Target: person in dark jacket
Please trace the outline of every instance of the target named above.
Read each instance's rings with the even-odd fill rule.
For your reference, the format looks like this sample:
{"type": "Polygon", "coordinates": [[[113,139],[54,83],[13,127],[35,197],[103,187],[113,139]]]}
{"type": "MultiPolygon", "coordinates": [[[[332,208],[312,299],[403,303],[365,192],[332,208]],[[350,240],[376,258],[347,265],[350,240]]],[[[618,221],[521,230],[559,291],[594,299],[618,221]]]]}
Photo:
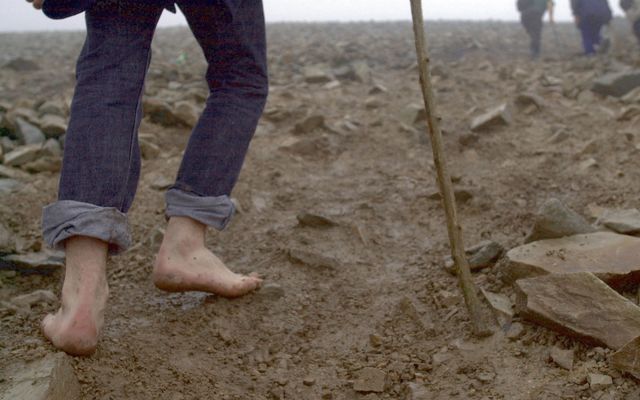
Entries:
{"type": "Polygon", "coordinates": [[[541,39],[542,35],[544,14],[548,12],[549,14],[550,23],[554,24],[554,19],[553,15],[554,9],[554,2],[551,0],[518,0],[517,7],[521,15],[521,22],[530,38],[530,51],[531,57],[535,59],[540,56],[541,48],[541,39]]]}
{"type": "Polygon", "coordinates": [[[631,24],[632,30],[635,35],[640,45],[640,0],[621,0],[620,3],[621,8],[625,11],[626,16],[631,24]]]}
{"type": "MultiPolygon", "coordinates": [[[[66,268],[59,312],[45,317],[42,326],[44,335],[58,348],[74,355],[88,355],[95,351],[102,325],[108,290],[106,270],[107,256],[125,251],[132,244],[126,215],[132,204],[140,174],[140,152],[137,133],[142,116],[142,100],[145,79],[151,56],[151,43],[157,23],[164,8],[174,9],[174,0],[43,0],[30,0],[36,8],[43,8],[47,15],[60,18],[86,10],[87,36],[76,66],[76,84],[66,136],[58,199],[43,209],[42,225],[44,238],[49,246],[66,250],[66,268]]],[[[199,120],[193,129],[174,184],[165,195],[168,225],[154,265],[152,278],[157,288],[171,292],[202,291],[228,297],[241,296],[259,287],[261,279],[254,275],[235,274],[205,246],[206,227],[222,230],[231,218],[235,208],[230,196],[265,104],[268,91],[265,26],[262,0],[176,0],[202,50],[208,65],[205,78],[209,88],[209,95],[199,120]]]]}
{"type": "Polygon", "coordinates": [[[581,32],[584,51],[586,55],[591,55],[595,54],[597,50],[605,51],[607,47],[608,41],[603,41],[602,35],[602,31],[605,26],[609,24],[612,19],[612,11],[607,0],[571,0],[571,5],[576,24],[581,32]]]}

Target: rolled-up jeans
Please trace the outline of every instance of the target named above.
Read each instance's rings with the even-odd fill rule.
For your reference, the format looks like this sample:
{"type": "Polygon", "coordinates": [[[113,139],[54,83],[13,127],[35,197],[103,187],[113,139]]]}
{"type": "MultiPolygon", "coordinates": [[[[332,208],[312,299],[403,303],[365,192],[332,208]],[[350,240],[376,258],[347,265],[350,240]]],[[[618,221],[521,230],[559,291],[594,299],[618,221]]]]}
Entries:
{"type": "MultiPolygon", "coordinates": [[[[141,162],[137,134],[142,115],[142,100],[144,83],[151,56],[151,43],[163,6],[134,0],[98,2],[86,14],[87,38],[77,63],[77,83],[72,103],[57,201],[43,208],[43,234],[48,246],[62,248],[66,239],[75,236],[86,236],[108,242],[111,254],[122,252],[132,245],[126,215],[133,201],[139,179],[141,162]]],[[[261,0],[231,0],[191,1],[175,1],[185,15],[188,23],[208,62],[206,78],[210,92],[205,108],[192,132],[174,184],[166,193],[166,216],[171,217],[188,217],[219,230],[226,226],[234,211],[230,196],[265,104],[268,88],[264,15],[261,0]]]]}

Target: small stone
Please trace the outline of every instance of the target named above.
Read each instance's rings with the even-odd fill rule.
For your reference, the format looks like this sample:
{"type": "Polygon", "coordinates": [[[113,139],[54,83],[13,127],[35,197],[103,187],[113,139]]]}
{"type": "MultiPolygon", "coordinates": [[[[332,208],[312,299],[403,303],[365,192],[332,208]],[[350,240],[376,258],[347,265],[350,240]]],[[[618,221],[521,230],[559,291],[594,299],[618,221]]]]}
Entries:
{"type": "Polygon", "coordinates": [[[408,383],[405,390],[406,394],[406,400],[431,400],[434,398],[432,393],[428,389],[427,387],[420,385],[416,383],[408,383]]]}
{"type": "Polygon", "coordinates": [[[165,190],[172,186],[174,184],[174,180],[167,177],[163,175],[159,175],[153,179],[150,184],[150,187],[155,190],[165,190]]]}
{"type": "Polygon", "coordinates": [[[545,107],[545,101],[539,96],[533,93],[521,93],[516,97],[515,104],[520,107],[528,107],[532,105],[536,107],[539,111],[545,107]]]}
{"type": "Polygon", "coordinates": [[[325,127],[325,119],[323,115],[316,114],[314,115],[310,115],[300,122],[296,124],[293,130],[293,133],[298,135],[305,134],[309,133],[317,129],[321,129],[325,127]]]}
{"type": "Polygon", "coordinates": [[[493,310],[496,317],[502,326],[508,325],[511,321],[514,315],[513,305],[510,299],[506,296],[501,294],[489,292],[481,288],[481,291],[487,301],[493,310]]]}
{"type": "Polygon", "coordinates": [[[473,119],[470,126],[472,131],[481,131],[488,130],[501,125],[511,125],[512,119],[508,104],[505,103],[492,109],[485,113],[473,119]]]}
{"type": "Polygon", "coordinates": [[[323,89],[327,90],[331,90],[336,89],[342,86],[341,82],[337,80],[333,80],[323,85],[323,89]]]}
{"type": "Polygon", "coordinates": [[[591,390],[596,391],[603,390],[613,385],[613,381],[611,376],[600,374],[589,374],[587,378],[591,390]]]}
{"type": "Polygon", "coordinates": [[[299,249],[289,249],[287,253],[289,258],[292,262],[306,265],[311,267],[318,268],[329,268],[334,269],[339,267],[339,261],[332,257],[307,250],[299,249]]]}
{"type": "Polygon", "coordinates": [[[438,292],[438,299],[439,303],[448,308],[457,305],[460,301],[461,300],[459,295],[446,290],[442,290],[438,292]]]}
{"type": "Polygon", "coordinates": [[[173,112],[173,110],[169,104],[161,100],[153,98],[145,98],[143,108],[145,115],[154,123],[169,127],[179,125],[180,121],[173,112]]]}
{"type": "Polygon", "coordinates": [[[622,97],[638,87],[640,87],[640,70],[636,70],[619,72],[607,74],[595,80],[592,87],[592,91],[605,96],[622,97]]]}
{"type": "Polygon", "coordinates": [[[5,225],[0,222],[0,253],[10,253],[15,251],[15,240],[12,233],[5,225]]]}
{"type": "Polygon", "coordinates": [[[66,133],[67,127],[66,121],[63,117],[56,115],[48,114],[41,117],[40,122],[40,128],[47,138],[56,138],[66,133]]]}
{"type": "Polygon", "coordinates": [[[533,228],[525,240],[525,244],[544,239],[559,238],[579,234],[591,233],[597,231],[584,218],[557,199],[551,198],[542,205],[537,214],[533,228]]]}
{"type": "Polygon", "coordinates": [[[618,233],[632,235],[640,233],[640,212],[636,209],[630,209],[626,210],[609,210],[605,211],[598,221],[599,224],[618,233]]]}
{"type": "Polygon", "coordinates": [[[257,293],[263,297],[272,300],[276,300],[285,296],[285,292],[281,285],[274,283],[267,283],[262,285],[257,293]]]}
{"type": "Polygon", "coordinates": [[[33,144],[31,145],[21,146],[14,150],[9,153],[5,154],[4,159],[4,164],[8,166],[15,167],[19,167],[38,158],[41,153],[42,145],[40,144],[33,144]]]}
{"type": "Polygon", "coordinates": [[[160,155],[161,151],[160,147],[154,143],[146,139],[140,138],[139,141],[140,149],[142,158],[146,160],[150,160],[155,159],[160,155]]]}
{"type": "Polygon", "coordinates": [[[40,64],[32,60],[20,57],[11,60],[7,62],[3,65],[3,68],[12,70],[18,72],[24,73],[25,72],[31,72],[40,70],[40,64]]]}
{"type": "Polygon", "coordinates": [[[388,90],[384,85],[377,83],[379,84],[374,84],[367,94],[371,95],[375,95],[385,93],[389,92],[388,91],[388,90]]]}
{"type": "MultiPolygon", "coordinates": [[[[454,189],[454,194],[456,201],[462,203],[466,203],[474,197],[473,193],[470,188],[458,187],[454,189]]],[[[427,194],[427,198],[431,200],[441,200],[441,194],[439,190],[435,190],[427,194]]]]}
{"type": "Polygon", "coordinates": [[[506,336],[509,340],[514,341],[518,340],[519,339],[523,336],[525,332],[525,328],[521,323],[515,322],[509,328],[506,334],[506,336]]]}
{"type": "Polygon", "coordinates": [[[381,346],[383,343],[382,339],[379,335],[375,334],[371,334],[369,337],[369,341],[372,346],[376,348],[381,346]]]}
{"type": "Polygon", "coordinates": [[[19,188],[23,186],[24,185],[20,182],[14,179],[0,179],[0,194],[7,194],[19,189],[19,188]]]}
{"type": "Polygon", "coordinates": [[[412,126],[416,124],[426,122],[426,111],[423,105],[413,103],[408,105],[400,112],[399,117],[400,121],[408,126],[412,126]]]}
{"type": "Polygon", "coordinates": [[[567,370],[571,370],[573,369],[575,353],[574,350],[565,350],[557,347],[553,347],[550,352],[550,356],[551,360],[559,366],[567,370]]]}
{"type": "Polygon", "coordinates": [[[464,251],[468,253],[469,257],[468,261],[472,270],[476,270],[491,266],[501,256],[504,251],[504,247],[498,243],[493,241],[484,241],[464,251]]]}
{"type": "Polygon", "coordinates": [[[334,221],[324,216],[318,214],[306,212],[302,212],[296,216],[300,226],[312,227],[317,228],[325,228],[332,227],[337,225],[334,221]]]}
{"type": "Polygon", "coordinates": [[[303,384],[306,386],[313,386],[315,384],[316,380],[314,378],[310,377],[307,377],[303,379],[303,384]]]}
{"type": "Polygon", "coordinates": [[[383,104],[381,100],[375,97],[370,97],[365,100],[365,107],[368,109],[372,110],[377,109],[383,106],[383,104]]]}
{"type": "Polygon", "coordinates": [[[615,353],[614,353],[610,359],[611,366],[620,371],[628,373],[640,380],[640,335],[628,343],[615,353]]]}
{"type": "Polygon", "coordinates": [[[62,157],[62,149],[60,143],[55,139],[48,139],[44,144],[41,149],[41,154],[44,156],[48,156],[54,158],[58,158],[62,157]]]}
{"type": "Polygon", "coordinates": [[[492,372],[480,372],[476,377],[479,381],[486,384],[486,383],[490,383],[494,381],[495,379],[496,374],[492,372]]]}
{"type": "Polygon", "coordinates": [[[31,293],[18,296],[12,299],[11,302],[15,305],[22,308],[31,308],[33,305],[41,303],[50,304],[54,304],[58,300],[54,293],[49,290],[37,290],[31,293]]]}
{"type": "Polygon", "coordinates": [[[54,158],[52,157],[43,157],[27,163],[20,168],[32,173],[49,172],[55,173],[60,171],[62,167],[62,159],[59,157],[54,158]]]}
{"type": "Polygon", "coordinates": [[[28,363],[17,363],[5,369],[6,374],[3,378],[4,389],[0,394],[0,400],[79,400],[81,395],[80,386],[68,356],[63,353],[50,354],[39,360],[28,363]]]}
{"type": "Polygon", "coordinates": [[[28,253],[30,254],[15,255],[11,255],[0,257],[0,264],[3,264],[5,268],[23,273],[36,273],[48,275],[58,271],[64,267],[64,261],[56,257],[53,257],[46,253],[28,253]]]}
{"type": "Polygon", "coordinates": [[[5,153],[11,152],[13,150],[17,147],[16,143],[12,141],[9,137],[3,136],[1,137],[0,138],[0,145],[5,153]]]}
{"type": "Polygon", "coordinates": [[[175,116],[179,123],[181,125],[185,126],[189,128],[193,128],[197,124],[199,117],[199,112],[196,106],[188,101],[182,101],[175,104],[175,116]]]}
{"type": "Polygon", "coordinates": [[[46,138],[42,131],[35,126],[20,117],[16,117],[16,129],[15,134],[20,144],[26,145],[39,144],[43,143],[46,139],[46,138]]]}
{"type": "Polygon", "coordinates": [[[63,101],[48,100],[41,104],[38,108],[39,114],[43,116],[48,115],[52,115],[64,118],[66,115],[66,106],[63,101]]]}
{"type": "Polygon", "coordinates": [[[386,373],[378,368],[367,367],[358,372],[358,377],[354,383],[354,390],[357,392],[372,392],[381,393],[384,391],[385,383],[386,373]]]}
{"type": "Polygon", "coordinates": [[[320,65],[316,65],[314,66],[309,66],[304,69],[304,76],[305,82],[313,84],[323,84],[329,82],[333,80],[333,78],[328,70],[324,66],[320,65]]]}

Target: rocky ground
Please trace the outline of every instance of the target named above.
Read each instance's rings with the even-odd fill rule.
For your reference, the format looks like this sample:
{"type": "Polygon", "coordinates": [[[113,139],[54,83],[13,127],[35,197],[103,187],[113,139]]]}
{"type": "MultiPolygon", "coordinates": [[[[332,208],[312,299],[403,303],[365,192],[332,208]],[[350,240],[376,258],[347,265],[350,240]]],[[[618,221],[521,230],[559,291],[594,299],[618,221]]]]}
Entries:
{"type": "Polygon", "coordinates": [[[73,81],[73,66],[84,36],[78,33],[0,34],[0,149],[0,252],[0,398],[13,398],[18,383],[34,386],[34,369],[45,368],[38,385],[65,383],[67,399],[76,389],[86,399],[567,399],[640,400],[640,387],[632,375],[614,367],[614,352],[640,333],[636,292],[640,268],[635,265],[637,214],[609,212],[638,208],[640,91],[616,97],[600,93],[637,84],[631,73],[623,84],[595,83],[605,74],[640,68],[640,53],[620,20],[611,57],[580,58],[578,36],[572,25],[559,25],[556,36],[547,30],[543,60],[528,61],[526,36],[516,23],[429,23],[434,79],[449,159],[456,184],[466,244],[481,244],[474,257],[476,284],[502,303],[501,330],[489,339],[475,338],[447,256],[449,249],[421,107],[411,27],[408,23],[269,25],[271,95],[234,195],[239,211],[228,231],[210,235],[209,246],[237,271],[259,271],[267,280],[260,292],[232,301],[202,294],[165,294],[154,288],[148,277],[164,224],[162,190],[171,184],[192,124],[207,94],[200,51],[187,29],[159,30],[145,94],[146,117],[139,132],[144,159],[139,191],[130,216],[136,244],[130,251],[109,261],[110,296],[105,330],[95,356],[75,359],[57,356],[38,330],[41,316],[58,308],[62,255],[44,249],[39,230],[40,207],[54,200],[73,81]],[[623,234],[627,260],[604,245],[593,253],[579,253],[590,245],[538,240],[584,232],[598,246],[608,234],[589,232],[606,228],[623,234]],[[570,279],[552,269],[560,264],[573,271],[588,263],[590,270],[570,279]],[[519,247],[526,243],[545,250],[532,262],[533,249],[519,247]],[[541,279],[512,280],[545,273],[541,279]],[[538,308],[535,301],[555,300],[538,308]]]}

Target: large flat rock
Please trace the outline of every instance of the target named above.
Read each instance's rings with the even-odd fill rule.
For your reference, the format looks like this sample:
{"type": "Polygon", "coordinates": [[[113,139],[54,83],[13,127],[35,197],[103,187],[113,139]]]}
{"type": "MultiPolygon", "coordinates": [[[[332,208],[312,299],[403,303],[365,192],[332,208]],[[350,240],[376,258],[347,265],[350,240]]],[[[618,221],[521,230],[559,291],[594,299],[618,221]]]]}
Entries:
{"type": "Polygon", "coordinates": [[[613,73],[604,75],[594,81],[592,89],[595,92],[603,95],[607,95],[617,97],[623,97],[634,89],[640,86],[640,70],[636,69],[636,70],[613,73]]]}
{"type": "Polygon", "coordinates": [[[0,400],[75,400],[80,398],[80,387],[68,357],[63,353],[49,354],[40,360],[24,364],[16,364],[6,367],[1,375],[5,379],[0,382],[0,400]]]}
{"type": "Polygon", "coordinates": [[[615,353],[610,359],[610,362],[613,367],[619,370],[633,375],[636,379],[640,379],[640,337],[637,337],[615,353]]]}
{"type": "Polygon", "coordinates": [[[623,347],[632,340],[640,335],[640,308],[613,290],[593,274],[586,272],[565,274],[557,274],[519,280],[515,285],[517,295],[516,306],[518,313],[526,319],[566,335],[572,336],[593,344],[605,346],[617,350],[623,347]]]}
{"type": "Polygon", "coordinates": [[[623,287],[628,284],[640,282],[640,239],[634,237],[607,232],[597,232],[589,234],[569,236],[564,238],[543,240],[514,248],[507,253],[508,262],[504,270],[505,276],[509,281],[548,274],[580,272],[591,272],[611,286],[618,288],[623,287]]]}

